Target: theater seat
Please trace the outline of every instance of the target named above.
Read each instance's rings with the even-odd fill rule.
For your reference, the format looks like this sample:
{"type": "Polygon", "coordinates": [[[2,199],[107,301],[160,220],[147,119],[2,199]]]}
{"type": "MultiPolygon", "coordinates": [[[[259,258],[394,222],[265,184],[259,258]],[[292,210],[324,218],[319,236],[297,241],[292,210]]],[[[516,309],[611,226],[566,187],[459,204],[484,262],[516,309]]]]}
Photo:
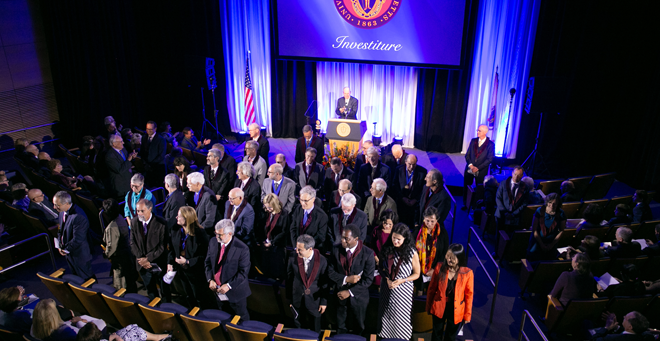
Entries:
{"type": "Polygon", "coordinates": [[[366,338],[365,338],[361,336],[350,334],[338,334],[331,337],[328,337],[324,340],[329,341],[366,341],[366,338]]]}
{"type": "Polygon", "coordinates": [[[274,327],[265,323],[257,321],[241,321],[239,316],[235,316],[226,326],[229,335],[232,341],[266,341],[272,339],[272,335],[274,331],[274,327]]]}
{"type": "Polygon", "coordinates": [[[4,329],[0,329],[0,340],[7,341],[24,341],[23,335],[19,333],[15,332],[12,332],[4,329]]]}
{"type": "Polygon", "coordinates": [[[613,297],[608,304],[607,309],[610,313],[614,313],[618,316],[624,316],[630,312],[633,311],[643,312],[654,297],[651,295],[646,295],[644,296],[618,297],[613,297]]]}
{"type": "Polygon", "coordinates": [[[317,332],[306,329],[291,329],[283,330],[283,325],[279,324],[275,330],[273,336],[275,341],[316,341],[319,339],[319,335],[317,332]]]}
{"type": "Polygon", "coordinates": [[[106,303],[101,294],[105,293],[112,296],[117,291],[114,287],[101,284],[93,284],[95,280],[91,279],[80,285],[70,282],[69,285],[74,293],[91,316],[102,319],[108,324],[115,327],[120,327],[122,326],[106,303]]]}
{"type": "Polygon", "coordinates": [[[181,314],[180,316],[192,340],[217,340],[224,341],[228,340],[228,336],[223,326],[231,320],[231,315],[223,311],[214,309],[209,309],[200,311],[199,308],[193,308],[189,314],[181,314]]]}
{"type": "Polygon", "coordinates": [[[125,292],[125,289],[121,289],[113,295],[109,295],[104,292],[102,295],[107,305],[112,311],[123,328],[131,324],[136,324],[141,328],[153,333],[153,330],[137,304],[148,304],[149,300],[147,297],[136,294],[126,294],[125,296],[121,297],[125,292]]]}
{"type": "Polygon", "coordinates": [[[83,284],[84,280],[78,276],[67,274],[69,275],[64,275],[64,269],[60,269],[49,276],[38,271],[37,275],[41,280],[44,285],[48,288],[58,302],[62,304],[66,308],[79,313],[88,314],[88,311],[73,292],[71,288],[68,284],[70,282],[76,284],[83,284]]]}
{"type": "Polygon", "coordinates": [[[545,261],[539,262],[533,265],[526,259],[522,259],[522,265],[519,278],[519,285],[521,289],[520,297],[524,297],[525,292],[534,293],[548,292],[547,289],[552,287],[560,276],[562,272],[571,270],[571,260],[559,261],[545,261]]]}
{"type": "Polygon", "coordinates": [[[161,334],[166,333],[170,333],[177,339],[183,341],[188,341],[189,339],[184,327],[178,316],[180,314],[185,314],[189,311],[186,307],[173,303],[163,303],[158,306],[156,305],[160,302],[160,298],[156,298],[147,305],[141,303],[138,305],[143,314],[150,325],[154,333],[161,334]]]}
{"type": "Polygon", "coordinates": [[[547,307],[545,323],[549,332],[553,332],[563,334],[574,332],[580,329],[585,320],[592,321],[593,324],[597,324],[601,320],[601,315],[609,302],[609,298],[603,298],[584,300],[570,300],[565,308],[555,297],[549,297],[548,307],[547,307]]]}

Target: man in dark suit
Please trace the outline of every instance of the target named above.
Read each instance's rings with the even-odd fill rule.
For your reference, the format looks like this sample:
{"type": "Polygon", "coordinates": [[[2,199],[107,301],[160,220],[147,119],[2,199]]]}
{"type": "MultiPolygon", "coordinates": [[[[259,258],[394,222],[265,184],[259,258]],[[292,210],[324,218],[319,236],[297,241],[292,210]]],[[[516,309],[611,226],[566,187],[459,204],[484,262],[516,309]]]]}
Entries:
{"type": "Polygon", "coordinates": [[[437,220],[444,230],[444,222],[448,215],[451,208],[451,198],[445,189],[443,177],[442,173],[436,169],[430,169],[425,178],[425,185],[422,190],[422,194],[420,198],[418,217],[416,223],[417,226],[422,226],[424,217],[423,216],[425,210],[429,207],[434,206],[438,211],[437,220]]]}
{"type": "Polygon", "coordinates": [[[339,183],[337,190],[333,191],[330,196],[326,200],[327,210],[328,212],[335,208],[340,206],[340,201],[343,196],[348,193],[353,194],[356,199],[356,207],[363,207],[361,197],[354,192],[352,186],[352,182],[348,179],[341,179],[339,183]]]}
{"type": "MultiPolygon", "coordinates": [[[[157,286],[163,287],[162,277],[167,269],[167,245],[169,238],[165,220],[152,213],[153,208],[153,204],[150,200],[142,199],[137,203],[137,216],[132,219],[130,237],[131,252],[136,259],[136,268],[142,278],[150,299],[160,296],[157,286]]],[[[167,301],[167,294],[164,299],[167,301]]]]}
{"type": "Polygon", "coordinates": [[[219,205],[218,210],[219,210],[218,214],[220,215],[224,214],[224,202],[226,201],[228,192],[232,188],[233,182],[230,182],[230,173],[219,165],[221,157],[220,151],[214,149],[208,150],[207,159],[207,164],[204,169],[205,186],[211,189],[215,194],[216,199],[219,205]]]}
{"type": "Polygon", "coordinates": [[[419,203],[425,183],[425,178],[428,172],[424,167],[417,165],[417,157],[412,154],[408,154],[405,160],[405,164],[396,168],[392,178],[393,178],[390,194],[394,199],[397,205],[399,217],[399,221],[410,227],[414,227],[415,221],[417,217],[415,214],[419,209],[419,203]]]}
{"type": "Polygon", "coordinates": [[[283,176],[283,167],[279,164],[275,163],[268,168],[268,178],[265,179],[261,189],[261,198],[262,202],[266,195],[273,193],[277,195],[283,209],[289,214],[290,214],[295,203],[295,195],[296,185],[294,181],[283,176]]]}
{"type": "Polygon", "coordinates": [[[317,193],[316,196],[323,196],[323,192],[324,176],[325,172],[323,168],[323,165],[316,162],[316,150],[313,148],[308,148],[305,154],[305,160],[296,164],[293,175],[294,175],[294,180],[297,186],[298,191],[305,186],[310,186],[315,189],[317,193]]]}
{"type": "Polygon", "coordinates": [[[300,205],[293,211],[290,229],[291,245],[295,245],[299,235],[306,234],[312,236],[315,240],[315,245],[324,245],[328,226],[328,215],[317,205],[315,205],[316,191],[310,186],[305,186],[300,192],[300,205]]]}
{"type": "Polygon", "coordinates": [[[165,164],[165,158],[167,147],[167,142],[161,135],[157,133],[157,125],[153,120],[146,123],[146,134],[141,138],[140,156],[144,162],[147,182],[152,186],[156,186],[166,173],[165,164]]]}
{"type": "Polygon", "coordinates": [[[252,206],[244,199],[244,192],[239,188],[233,188],[229,193],[228,200],[225,204],[225,214],[224,219],[228,219],[232,221],[235,231],[234,235],[249,247],[253,246],[255,240],[254,231],[255,213],[252,206]]]}
{"type": "Polygon", "coordinates": [[[217,219],[217,202],[214,191],[204,185],[204,177],[202,173],[194,172],[187,176],[187,185],[189,190],[193,192],[193,200],[197,214],[199,224],[204,228],[208,235],[212,235],[214,226],[217,219]]]}
{"type": "Polygon", "coordinates": [[[649,340],[653,340],[652,336],[647,338],[642,334],[649,329],[649,322],[643,315],[636,311],[632,311],[624,316],[621,326],[619,325],[615,314],[610,313],[606,321],[605,327],[596,329],[594,334],[590,340],[603,341],[626,341],[649,340]]]}
{"type": "Polygon", "coordinates": [[[250,162],[240,162],[237,167],[237,179],[232,187],[241,189],[244,193],[244,198],[252,207],[255,211],[255,214],[259,214],[263,205],[261,203],[261,188],[256,180],[253,176],[254,172],[254,168],[250,162]]]}
{"type": "Polygon", "coordinates": [[[353,171],[343,165],[341,161],[338,157],[333,157],[330,161],[330,168],[326,169],[325,172],[324,188],[326,201],[330,199],[333,191],[337,190],[339,183],[342,179],[347,179],[352,182],[353,178],[353,171]]]}
{"type": "Polygon", "coordinates": [[[633,236],[633,233],[631,229],[627,227],[619,227],[616,231],[615,235],[617,244],[604,249],[604,255],[613,258],[634,258],[640,256],[642,252],[640,244],[632,240],[633,236]]]}
{"type": "Polygon", "coordinates": [[[337,106],[335,112],[338,118],[345,119],[356,119],[359,106],[358,105],[358,100],[354,97],[351,96],[350,88],[346,86],[343,90],[343,97],[340,97],[337,101],[337,106]]]}
{"type": "Polygon", "coordinates": [[[251,293],[248,283],[248,275],[250,268],[250,250],[241,240],[234,238],[234,226],[231,220],[224,219],[215,224],[215,237],[209,241],[209,247],[205,262],[205,273],[209,288],[216,296],[216,300],[220,309],[227,310],[227,303],[234,315],[239,315],[242,320],[249,320],[249,314],[247,308],[247,298],[251,293]]]}
{"type": "Polygon", "coordinates": [[[298,139],[296,144],[295,159],[296,164],[305,160],[305,153],[308,148],[313,148],[317,150],[316,159],[316,163],[322,163],[324,154],[324,145],[323,140],[315,135],[311,126],[306,124],[303,128],[303,137],[298,139]]]}
{"type": "MultiPolygon", "coordinates": [[[[511,176],[501,183],[496,194],[496,198],[497,210],[495,214],[497,221],[500,230],[504,230],[508,233],[517,229],[520,227],[520,219],[522,212],[527,205],[528,199],[528,194],[529,190],[523,181],[521,181],[523,175],[523,171],[522,167],[516,166],[511,176]]],[[[527,226],[523,228],[529,228],[527,226]]]]}
{"type": "MultiPolygon", "coordinates": [[[[258,147],[256,153],[259,156],[265,161],[267,168],[269,165],[269,154],[270,148],[268,139],[265,136],[261,135],[261,128],[257,123],[253,123],[248,126],[249,132],[250,140],[254,141],[258,143],[258,147]]],[[[244,155],[248,155],[245,152],[244,155]]]]}
{"type": "Polygon", "coordinates": [[[383,158],[382,162],[389,167],[391,172],[395,172],[396,169],[400,166],[404,166],[406,158],[409,154],[404,150],[403,150],[402,146],[398,144],[394,144],[391,148],[391,153],[386,154],[383,158]]]}
{"type": "Polygon", "coordinates": [[[636,190],[632,200],[635,205],[633,209],[633,223],[638,223],[649,220],[653,219],[652,211],[647,201],[647,192],[644,190],[636,190]]]}
{"type": "Polygon", "coordinates": [[[330,211],[330,226],[326,240],[327,246],[327,250],[329,250],[334,246],[340,244],[342,234],[345,226],[352,224],[358,226],[360,233],[360,240],[366,240],[367,234],[368,217],[366,213],[356,207],[356,199],[354,195],[346,192],[341,198],[341,207],[336,207],[330,211]]]}
{"type": "Polygon", "coordinates": [[[283,173],[284,177],[294,180],[294,176],[293,174],[294,170],[290,167],[286,161],[286,157],[284,154],[280,153],[276,155],[276,163],[280,164],[283,168],[283,173]]]}
{"type": "Polygon", "coordinates": [[[471,186],[476,178],[476,184],[482,184],[484,178],[488,173],[489,168],[494,156],[494,144],[486,135],[488,132],[488,126],[484,125],[479,125],[477,132],[477,137],[471,140],[465,155],[466,163],[466,167],[464,171],[463,202],[463,209],[467,209],[467,204],[466,200],[467,196],[467,190],[468,186],[471,186]]]}
{"type": "Polygon", "coordinates": [[[657,224],[654,229],[655,233],[655,240],[646,239],[647,247],[643,249],[643,254],[650,256],[660,256],[660,224],[657,224]]]}
{"type": "Polygon", "coordinates": [[[344,227],[340,244],[333,248],[328,269],[330,280],[335,283],[338,300],[337,312],[338,334],[350,332],[346,321],[353,322],[352,334],[361,335],[364,330],[365,313],[369,302],[369,287],[373,282],[375,266],[374,252],[359,239],[360,230],[356,225],[350,224],[344,227]]]}
{"type": "Polygon", "coordinates": [[[224,145],[220,143],[217,143],[212,146],[212,149],[219,151],[221,155],[219,165],[223,168],[229,173],[230,179],[230,185],[234,182],[236,177],[237,163],[236,159],[227,153],[226,153],[224,145]]]}
{"type": "Polygon", "coordinates": [[[65,191],[58,191],[53,198],[53,207],[59,212],[58,223],[60,227],[55,245],[61,255],[65,257],[72,273],[86,280],[95,276],[92,271],[91,262],[92,259],[88,233],[89,231],[89,222],[87,217],[81,208],[71,203],[71,196],[65,191]]]}
{"type": "Polygon", "coordinates": [[[374,146],[372,141],[370,140],[366,140],[362,142],[362,152],[357,155],[353,169],[354,173],[354,178],[352,181],[357,184],[357,179],[360,167],[364,164],[368,163],[367,156],[367,152],[370,148],[374,146]]]}
{"type": "MultiPolygon", "coordinates": [[[[387,188],[386,182],[382,179],[376,177],[372,183],[370,191],[371,195],[370,197],[366,199],[365,209],[364,211],[368,217],[369,233],[369,237],[373,228],[377,226],[380,220],[380,213],[391,209],[394,213],[398,213],[396,202],[390,196],[386,194],[387,188]]],[[[361,238],[366,238],[367,235],[361,235],[361,238]]]]}
{"type": "Polygon", "coordinates": [[[382,178],[389,186],[390,182],[390,168],[379,160],[380,158],[378,151],[375,147],[370,147],[367,152],[367,158],[368,162],[360,167],[357,180],[357,193],[365,200],[371,195],[370,190],[373,180],[377,178],[382,178]]]}
{"type": "Polygon", "coordinates": [[[48,227],[57,225],[58,223],[59,215],[57,211],[53,206],[53,205],[43,193],[40,189],[32,189],[28,191],[28,197],[30,201],[28,208],[28,213],[36,217],[42,221],[48,227]]]}
{"type": "Polygon", "coordinates": [[[110,179],[110,193],[115,198],[121,199],[130,189],[130,182],[132,175],[132,165],[131,161],[137,156],[137,151],[129,154],[124,147],[124,142],[120,135],[110,135],[110,143],[111,147],[105,154],[105,161],[110,179]]]}
{"type": "Polygon", "coordinates": [[[288,278],[287,285],[287,292],[291,291],[291,300],[292,306],[299,315],[294,321],[296,327],[313,330],[319,333],[321,328],[321,315],[324,313],[327,306],[328,286],[327,269],[328,265],[326,258],[315,248],[314,238],[304,233],[297,238],[296,251],[297,256],[290,257],[287,269],[288,278]]]}
{"type": "Polygon", "coordinates": [[[204,148],[211,143],[211,139],[206,139],[202,142],[203,141],[198,141],[194,135],[194,131],[189,127],[185,127],[182,132],[183,132],[183,137],[180,143],[180,147],[188,149],[194,151],[205,152],[204,148]]]}
{"type": "Polygon", "coordinates": [[[179,180],[177,176],[173,173],[165,176],[164,186],[168,193],[163,208],[162,215],[168,228],[171,229],[175,227],[177,223],[177,217],[179,209],[183,206],[186,206],[185,197],[182,191],[178,189],[179,180]]]}

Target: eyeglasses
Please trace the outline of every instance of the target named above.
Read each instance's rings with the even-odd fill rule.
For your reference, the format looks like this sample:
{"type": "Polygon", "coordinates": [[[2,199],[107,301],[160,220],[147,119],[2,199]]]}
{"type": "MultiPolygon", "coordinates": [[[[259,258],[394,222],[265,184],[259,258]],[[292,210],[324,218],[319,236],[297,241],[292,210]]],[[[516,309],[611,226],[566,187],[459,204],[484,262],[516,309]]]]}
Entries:
{"type": "Polygon", "coordinates": [[[235,197],[231,198],[233,197],[228,197],[228,200],[232,201],[238,198],[239,197],[235,197]]]}
{"type": "Polygon", "coordinates": [[[311,198],[306,200],[305,200],[301,198],[298,200],[302,203],[307,203],[313,200],[315,200],[311,198]]]}
{"type": "Polygon", "coordinates": [[[139,185],[131,184],[131,188],[141,188],[142,186],[143,185],[139,185]]]}

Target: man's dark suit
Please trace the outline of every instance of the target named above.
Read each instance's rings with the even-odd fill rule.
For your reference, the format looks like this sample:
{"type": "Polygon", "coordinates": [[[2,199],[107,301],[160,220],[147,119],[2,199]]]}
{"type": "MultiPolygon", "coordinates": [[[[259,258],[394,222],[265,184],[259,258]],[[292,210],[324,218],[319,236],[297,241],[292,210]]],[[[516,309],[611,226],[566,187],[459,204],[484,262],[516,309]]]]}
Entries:
{"type": "Polygon", "coordinates": [[[425,178],[427,174],[427,170],[423,167],[418,165],[415,168],[409,182],[406,166],[404,165],[397,168],[393,175],[393,179],[391,188],[390,195],[396,202],[399,216],[399,221],[413,228],[420,209],[419,204],[425,184],[425,178]]]}
{"type": "Polygon", "coordinates": [[[360,152],[357,156],[355,162],[354,168],[353,169],[354,173],[354,177],[352,181],[355,185],[357,183],[359,170],[360,170],[360,167],[368,162],[365,155],[364,154],[360,152]]]}
{"type": "Polygon", "coordinates": [[[342,170],[337,179],[335,179],[336,175],[332,169],[332,168],[325,169],[324,190],[325,199],[328,201],[332,192],[338,189],[338,184],[340,180],[347,179],[352,182],[353,180],[354,172],[347,167],[343,166],[342,170]]]}
{"type": "Polygon", "coordinates": [[[315,159],[317,163],[322,163],[324,154],[324,147],[323,140],[315,135],[311,139],[309,146],[307,146],[306,140],[304,137],[300,137],[297,141],[296,145],[295,160],[296,163],[303,162],[305,159],[305,153],[307,148],[311,147],[317,150],[316,159],[315,159]]]}
{"type": "Polygon", "coordinates": [[[473,182],[476,178],[476,185],[483,184],[484,177],[488,174],[489,167],[494,157],[494,143],[487,137],[480,148],[478,144],[479,138],[473,138],[470,143],[465,156],[466,162],[466,166],[464,172],[463,201],[464,206],[468,204],[466,202],[467,194],[467,187],[473,184],[473,182]],[[469,168],[467,166],[471,164],[479,169],[478,176],[476,177],[472,174],[468,173],[469,168]]]}
{"type": "Polygon", "coordinates": [[[327,248],[329,251],[332,246],[340,244],[341,238],[341,234],[343,231],[343,227],[349,224],[357,225],[360,229],[360,240],[366,240],[367,234],[368,216],[363,210],[358,209],[356,204],[353,213],[356,213],[352,219],[349,215],[346,225],[343,224],[340,232],[340,223],[344,218],[344,214],[340,206],[335,208],[330,211],[330,224],[328,230],[328,235],[326,239],[326,245],[331,246],[327,248]]]}
{"type": "MultiPolygon", "coordinates": [[[[217,221],[217,201],[214,193],[211,189],[204,185],[200,191],[199,199],[195,207],[199,223],[209,235],[213,235],[214,233],[215,222],[217,221]]],[[[194,193],[192,196],[194,201],[194,193]]]]}
{"type": "Polygon", "coordinates": [[[653,219],[653,215],[650,206],[646,203],[637,203],[635,207],[633,209],[633,222],[637,223],[653,219]]]}
{"type": "Polygon", "coordinates": [[[594,334],[591,339],[595,341],[634,341],[651,340],[655,339],[650,335],[636,334],[627,334],[619,333],[609,334],[607,329],[605,327],[596,329],[594,334]]]}
{"type": "MultiPolygon", "coordinates": [[[[249,314],[247,308],[247,297],[251,295],[251,291],[248,284],[248,274],[251,266],[249,249],[243,242],[236,238],[232,238],[225,250],[222,261],[218,262],[222,245],[213,237],[209,242],[208,252],[205,261],[205,273],[207,282],[213,281],[216,274],[221,266],[222,270],[220,277],[220,283],[216,283],[219,287],[227,283],[231,288],[226,294],[230,306],[236,315],[240,316],[242,320],[249,320],[249,314]]],[[[216,293],[216,299],[220,308],[225,304],[218,299],[216,293]]]]}
{"type": "Polygon", "coordinates": [[[363,331],[367,305],[368,305],[370,296],[368,290],[374,279],[375,262],[374,253],[370,248],[363,244],[360,252],[352,256],[352,260],[350,271],[346,273],[341,263],[340,256],[347,257],[346,249],[339,245],[333,248],[328,269],[328,273],[331,281],[335,283],[336,287],[335,292],[346,290],[350,290],[352,296],[344,300],[338,300],[337,313],[338,333],[347,333],[348,329],[346,324],[347,320],[353,321],[353,334],[360,335],[363,331]],[[343,285],[346,276],[361,274],[361,279],[355,284],[349,284],[343,285]],[[353,315],[351,319],[346,319],[349,314],[353,315]]]}
{"type": "Polygon", "coordinates": [[[232,187],[233,182],[230,182],[230,173],[225,169],[220,166],[217,168],[213,178],[210,177],[211,173],[211,166],[207,165],[204,169],[203,173],[205,181],[205,186],[210,188],[216,195],[220,195],[222,197],[218,202],[219,205],[218,210],[218,214],[220,215],[224,214],[224,203],[227,199],[229,191],[232,187]]]}
{"type": "Polygon", "coordinates": [[[237,163],[236,159],[231,156],[227,153],[225,152],[222,159],[221,159],[219,163],[220,167],[224,168],[229,174],[230,179],[230,184],[234,182],[236,178],[237,164],[237,163]]]}
{"type": "Polygon", "coordinates": [[[321,207],[316,204],[308,216],[311,221],[306,229],[303,228],[302,223],[304,216],[304,211],[301,206],[297,206],[291,216],[290,231],[291,245],[296,245],[298,236],[302,234],[307,234],[311,236],[315,239],[315,245],[321,246],[324,245],[328,226],[328,217],[321,207]],[[304,231],[300,230],[304,229],[304,231]]]}
{"type": "Polygon", "coordinates": [[[319,260],[318,268],[316,276],[311,283],[309,289],[310,294],[305,294],[305,286],[303,281],[298,263],[298,256],[295,254],[289,258],[287,269],[288,278],[287,285],[291,293],[291,301],[294,308],[298,313],[299,317],[293,320],[297,328],[304,328],[320,332],[321,326],[321,314],[318,309],[322,305],[327,306],[328,289],[328,282],[327,271],[328,263],[325,257],[315,250],[312,260],[309,262],[307,271],[305,273],[307,278],[312,275],[313,267],[317,256],[319,260]]]}
{"type": "MultiPolygon", "coordinates": [[[[242,189],[244,193],[244,198],[252,207],[256,214],[260,212],[263,206],[261,203],[261,189],[258,182],[254,178],[250,178],[246,186],[242,189]]],[[[234,183],[234,188],[240,188],[242,182],[238,177],[234,183]]]]}
{"type": "Polygon", "coordinates": [[[57,211],[53,206],[52,202],[49,201],[45,196],[42,204],[47,207],[42,206],[34,202],[30,202],[28,209],[28,214],[32,215],[42,221],[45,225],[49,227],[58,224],[59,215],[57,211]]]}
{"type": "Polygon", "coordinates": [[[419,215],[416,223],[420,226],[422,226],[424,217],[423,216],[425,209],[432,206],[438,210],[438,217],[436,217],[438,222],[444,229],[444,222],[448,215],[451,208],[451,198],[443,186],[438,188],[436,192],[432,192],[429,187],[425,185],[422,190],[419,206],[419,215]]]}
{"type": "Polygon", "coordinates": [[[165,201],[163,208],[162,216],[166,222],[168,229],[172,229],[177,223],[177,215],[179,210],[182,206],[186,206],[185,196],[181,190],[176,190],[168,195],[165,201]]]}
{"type": "Polygon", "coordinates": [[[519,227],[521,214],[527,205],[529,191],[524,183],[520,180],[515,196],[512,194],[511,185],[512,177],[508,177],[505,181],[501,182],[496,195],[497,210],[494,214],[498,219],[499,228],[510,231],[519,227]],[[512,214],[507,220],[507,213],[512,214]]]}
{"type": "Polygon", "coordinates": [[[409,154],[404,151],[403,152],[403,153],[401,157],[400,157],[398,161],[397,160],[392,153],[387,154],[383,157],[382,162],[389,167],[391,172],[394,173],[396,169],[400,166],[405,166],[405,162],[406,158],[409,154]]]}
{"type": "Polygon", "coordinates": [[[323,193],[324,177],[324,172],[323,165],[318,163],[312,164],[312,170],[308,180],[305,172],[307,166],[304,161],[296,164],[293,174],[297,189],[296,194],[304,187],[308,185],[313,187],[316,191],[318,197],[322,197],[323,193]]]}
{"type": "Polygon", "coordinates": [[[149,136],[145,134],[141,138],[140,156],[144,162],[145,166],[146,174],[145,178],[147,182],[154,184],[162,184],[162,180],[166,173],[165,162],[165,158],[167,147],[167,142],[159,133],[154,133],[154,137],[149,142],[149,136]]]}
{"type": "MultiPolygon", "coordinates": [[[[255,238],[254,233],[255,212],[253,208],[250,204],[246,202],[246,204],[242,211],[238,215],[235,220],[233,220],[235,228],[234,236],[244,242],[247,246],[251,248],[254,243],[255,238]]],[[[225,218],[230,219],[233,212],[234,208],[228,200],[225,204],[225,218]]]]}
{"type": "Polygon", "coordinates": [[[92,256],[89,241],[89,222],[87,217],[82,209],[76,205],[72,205],[70,209],[66,212],[66,218],[64,212],[60,212],[58,218],[58,223],[61,228],[58,233],[58,237],[61,249],[69,252],[66,256],[66,260],[74,275],[81,277],[85,280],[94,276],[91,265],[92,256]]]}
{"type": "Polygon", "coordinates": [[[285,167],[283,167],[283,176],[295,181],[295,179],[293,173],[294,171],[287,163],[285,167]]]}
{"type": "Polygon", "coordinates": [[[347,119],[356,119],[359,106],[358,105],[359,101],[355,97],[351,96],[348,101],[348,106],[346,106],[346,100],[342,95],[337,101],[337,106],[335,112],[338,118],[347,119]],[[344,108],[347,107],[349,108],[343,113],[340,112],[340,108],[344,108]]]}
{"type": "MultiPolygon", "coordinates": [[[[334,208],[336,207],[340,207],[340,203],[341,197],[339,194],[338,190],[334,190],[326,200],[326,207],[327,207],[326,211],[328,212],[334,208]]],[[[356,199],[356,208],[363,207],[361,197],[358,195],[352,190],[349,192],[354,195],[356,199]]]]}
{"type": "Polygon", "coordinates": [[[111,195],[118,198],[123,197],[130,189],[130,182],[132,175],[131,169],[132,163],[127,159],[129,155],[128,151],[124,148],[122,151],[124,155],[123,156],[113,148],[110,148],[105,154],[105,160],[110,179],[111,195]]]}
{"type": "Polygon", "coordinates": [[[613,245],[604,250],[604,254],[612,258],[634,258],[639,256],[642,254],[641,245],[634,241],[630,243],[618,243],[617,245],[613,245]]]}
{"type": "Polygon", "coordinates": [[[358,174],[357,187],[357,193],[362,196],[363,200],[371,196],[370,190],[372,183],[375,178],[382,178],[386,182],[389,188],[391,183],[390,178],[391,171],[389,167],[381,162],[380,161],[376,167],[375,176],[372,176],[373,166],[368,162],[361,166],[358,174]]]}
{"type": "Polygon", "coordinates": [[[147,232],[144,236],[143,224],[136,215],[131,221],[131,240],[130,238],[131,251],[136,260],[136,268],[143,280],[150,299],[159,296],[157,285],[163,287],[162,278],[167,270],[167,246],[169,237],[165,220],[152,213],[151,218],[147,226],[147,232]],[[162,271],[160,272],[153,272],[144,268],[137,263],[137,258],[142,258],[146,257],[149,262],[157,264],[162,271]]]}

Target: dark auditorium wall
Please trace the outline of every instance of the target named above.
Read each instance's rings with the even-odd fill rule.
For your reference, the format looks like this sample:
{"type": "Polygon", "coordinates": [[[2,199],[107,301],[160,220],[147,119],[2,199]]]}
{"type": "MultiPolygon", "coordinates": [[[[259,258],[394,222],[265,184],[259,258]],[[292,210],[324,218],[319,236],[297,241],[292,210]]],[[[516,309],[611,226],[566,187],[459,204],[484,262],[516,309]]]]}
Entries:
{"type": "MultiPolygon", "coordinates": [[[[617,179],[637,188],[657,189],[660,182],[660,149],[658,145],[658,130],[660,126],[660,67],[657,44],[660,37],[660,27],[657,23],[657,2],[651,1],[632,2],[596,1],[544,0],[541,9],[530,76],[566,78],[567,109],[559,115],[547,115],[540,144],[540,150],[548,162],[550,174],[555,177],[587,175],[608,172],[617,172],[617,179]]],[[[539,116],[523,114],[518,149],[518,161],[522,161],[533,149],[539,116]]]]}
{"type": "MultiPolygon", "coordinates": [[[[230,131],[227,112],[219,1],[176,1],[154,2],[120,0],[116,1],[56,1],[42,0],[41,5],[49,15],[44,17],[44,23],[61,119],[67,133],[68,145],[77,146],[80,136],[101,133],[103,116],[112,115],[125,127],[138,127],[143,130],[147,120],[170,121],[174,132],[189,124],[200,136],[202,119],[200,87],[187,87],[184,65],[185,55],[195,55],[215,58],[218,87],[215,92],[220,130],[225,133],[230,131]]],[[[213,121],[213,103],[210,91],[205,91],[207,118],[213,121]]]]}

